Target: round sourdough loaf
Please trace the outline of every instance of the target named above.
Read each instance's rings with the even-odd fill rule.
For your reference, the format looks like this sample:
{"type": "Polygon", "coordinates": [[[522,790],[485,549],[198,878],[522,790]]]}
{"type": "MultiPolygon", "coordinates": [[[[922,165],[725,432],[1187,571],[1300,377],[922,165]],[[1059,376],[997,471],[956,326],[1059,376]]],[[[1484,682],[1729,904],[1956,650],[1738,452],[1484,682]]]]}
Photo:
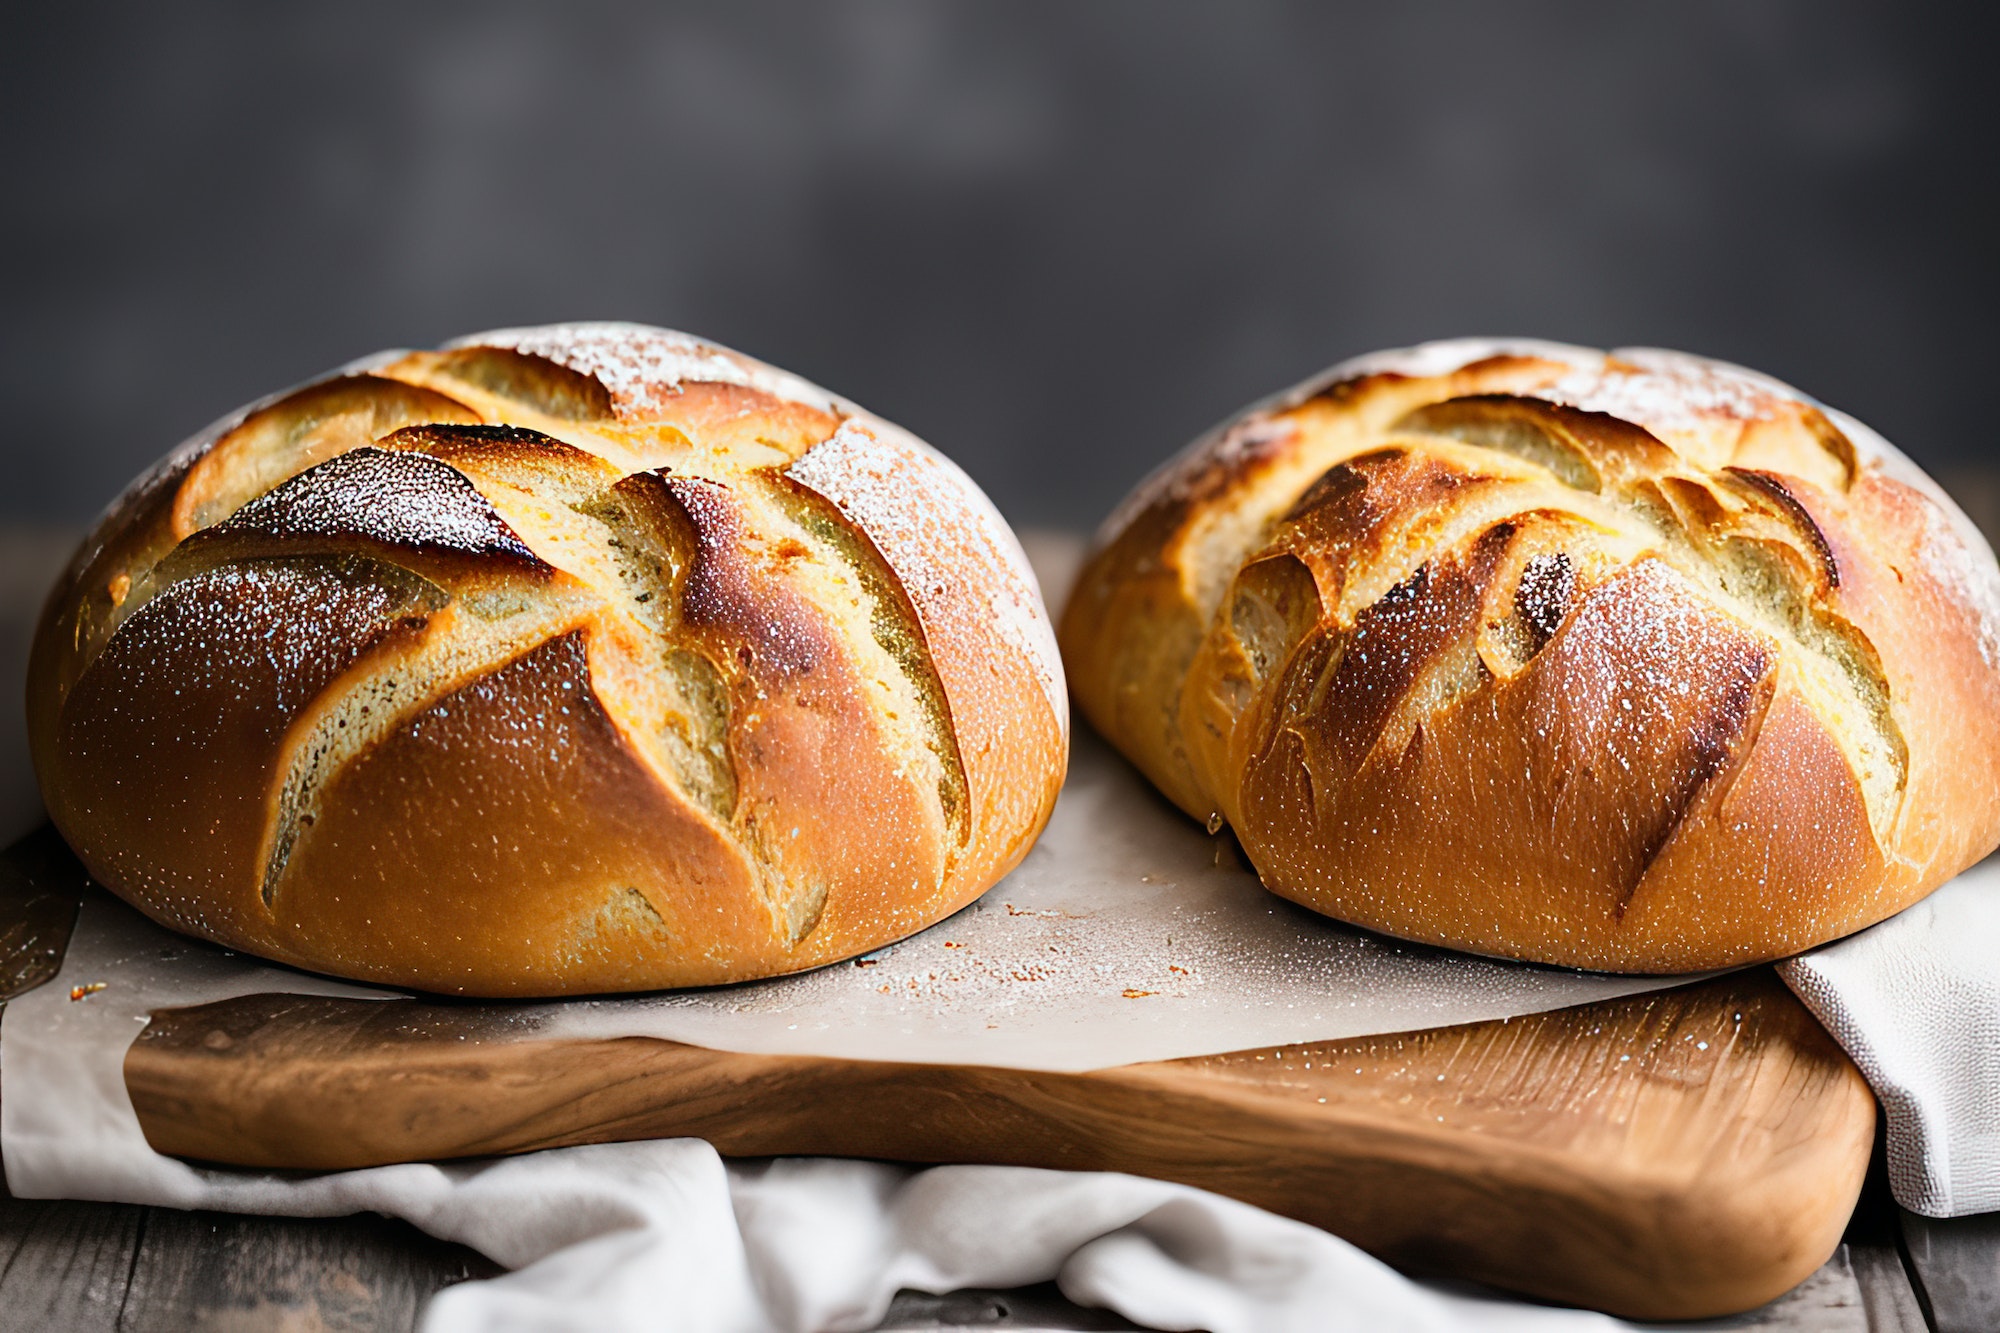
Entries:
{"type": "Polygon", "coordinates": [[[28,695],[33,758],[53,820],[96,878],[161,923],[255,954],[346,977],[469,995],[554,995],[719,983],[797,971],[908,936],[969,902],[1020,860],[1048,818],[1066,765],[1067,705],[1060,664],[1034,579],[1008,526],[961,470],[908,434],[774,367],[678,333],[617,323],[483,333],[437,351],[383,354],[228,418],[173,453],[110,508],[51,594],[33,648],[28,695]]]}
{"type": "Polygon", "coordinates": [[[1068,604],[1061,639],[1083,713],[1190,815],[1231,826],[1268,887],[1318,911],[1391,934],[1496,955],[1610,970],[1679,971],[1780,957],[1888,917],[1975,861],[2000,841],[2000,574],[1982,537],[1929,479],[1867,427],[1769,378],[1709,360],[1653,349],[1594,350],[1527,341],[1452,341],[1357,359],[1230,420],[1151,477],[1108,522],[1068,604]]]}

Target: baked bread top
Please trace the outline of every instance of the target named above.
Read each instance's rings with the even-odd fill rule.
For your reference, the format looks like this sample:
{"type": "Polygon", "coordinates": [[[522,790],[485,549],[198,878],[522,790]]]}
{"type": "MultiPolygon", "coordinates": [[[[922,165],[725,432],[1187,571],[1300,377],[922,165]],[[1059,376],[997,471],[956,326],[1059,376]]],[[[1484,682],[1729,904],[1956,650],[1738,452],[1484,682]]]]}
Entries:
{"type": "Polygon", "coordinates": [[[228,418],[175,451],[112,506],[52,592],[35,641],[28,690],[31,746],[52,818],[95,876],[159,921],[232,947],[346,977],[474,995],[550,995],[718,983],[814,967],[903,937],[969,902],[1020,860],[1048,818],[1066,765],[1067,705],[1061,666],[1033,576],[1009,528],[963,471],[902,430],[772,366],[678,333],[626,324],[577,324],[479,334],[436,351],[383,354],[228,418]]]}
{"type": "Polygon", "coordinates": [[[1680,971],[1779,957],[1885,918],[1957,873],[2000,842],[2000,574],[1981,535],[1923,472],[1861,423],[1767,377],[1722,363],[1655,349],[1595,350],[1523,340],[1466,340],[1361,357],[1231,419],[1147,480],[1106,524],[1065,611],[1062,641],[1079,707],[1172,799],[1195,818],[1230,824],[1270,889],[1328,914],[1400,936],[1510,957],[1612,970],[1680,971]]]}

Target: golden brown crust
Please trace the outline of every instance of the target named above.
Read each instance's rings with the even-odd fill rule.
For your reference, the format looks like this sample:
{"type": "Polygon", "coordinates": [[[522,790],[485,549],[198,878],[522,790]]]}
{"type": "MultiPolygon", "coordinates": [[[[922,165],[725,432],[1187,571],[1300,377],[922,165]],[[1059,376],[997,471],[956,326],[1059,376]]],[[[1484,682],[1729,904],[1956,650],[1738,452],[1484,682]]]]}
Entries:
{"type": "Polygon", "coordinates": [[[289,963],[390,984],[485,995],[549,995],[718,983],[815,967],[895,940],[963,906],[1020,859],[1048,817],[1066,760],[1067,711],[1046,619],[1012,537],[958,469],[884,422],[752,359],[667,332],[619,325],[505,331],[443,350],[386,357],[258,406],[186,445],[110,510],[51,597],[34,647],[29,696],[36,767],[56,824],[100,880],[167,925],[289,963]],[[899,539],[898,506],[921,505],[922,552],[899,539]],[[953,575],[941,594],[933,552],[953,575]]]}
{"type": "Polygon", "coordinates": [[[1873,433],[1763,376],[1672,353],[1463,343],[1371,357],[1227,422],[1146,484],[1107,528],[1070,601],[1062,632],[1079,706],[1190,815],[1228,820],[1270,888],[1318,910],[1400,936],[1537,961],[1620,970],[1690,970],[1782,956],[1873,923],[1916,900],[2000,843],[2000,577],[1990,552],[1941,493],[1873,433]]]}

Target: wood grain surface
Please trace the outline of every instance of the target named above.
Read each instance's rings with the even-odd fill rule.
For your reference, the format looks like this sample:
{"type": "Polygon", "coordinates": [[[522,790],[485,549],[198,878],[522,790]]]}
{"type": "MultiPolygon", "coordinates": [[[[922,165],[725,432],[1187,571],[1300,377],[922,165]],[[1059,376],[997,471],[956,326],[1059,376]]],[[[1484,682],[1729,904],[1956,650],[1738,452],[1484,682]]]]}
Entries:
{"type": "MultiPolygon", "coordinates": [[[[73,1333],[412,1333],[431,1294],[465,1279],[493,1275],[494,1265],[466,1248],[435,1240],[398,1221],[370,1215],[332,1219],[258,1218],[104,1204],[15,1200],[0,1194],[0,1331],[60,1329],[73,1333]]],[[[1893,1242],[1886,1243],[1858,1218],[1827,1264],[1775,1302],[1737,1317],[1671,1325],[1679,1333],[1925,1333],[1927,1328],[1893,1242]]],[[[1111,1312],[1074,1306],[1052,1283],[1010,1290],[966,1290],[937,1295],[906,1290],[897,1295],[877,1330],[933,1333],[969,1328],[1037,1333],[1085,1333],[1136,1328],[1111,1312]]]]}
{"type": "Polygon", "coordinates": [[[1933,1327],[1940,1333],[1991,1333],[2000,1327],[2000,1212],[1941,1221],[1900,1209],[1902,1240],[1933,1327]]]}
{"type": "Polygon", "coordinates": [[[1684,988],[1508,1021],[1069,1074],[731,1054],[649,1039],[557,1042],[519,1031],[503,1006],[258,996],[158,1014],[127,1056],[127,1082],[149,1139],[165,1153],[239,1165],[323,1169],[528,1150],[584,1142],[693,1134],[734,1155],[827,1154],[923,1162],[984,1162],[1123,1171],[1201,1186],[1322,1226],[1402,1265],[1639,1317],[1688,1318],[1751,1308],[1792,1287],[1829,1258],[1852,1209],[1873,1144],[1874,1102],[1855,1068],[1767,969],[1684,988]]]}

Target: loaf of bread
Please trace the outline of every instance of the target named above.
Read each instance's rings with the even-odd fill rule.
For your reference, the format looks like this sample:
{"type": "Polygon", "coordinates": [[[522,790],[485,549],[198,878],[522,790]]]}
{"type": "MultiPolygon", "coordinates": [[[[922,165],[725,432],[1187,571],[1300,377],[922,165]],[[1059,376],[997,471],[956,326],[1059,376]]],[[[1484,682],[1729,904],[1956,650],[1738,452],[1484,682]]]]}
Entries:
{"type": "Polygon", "coordinates": [[[2000,839],[2000,576],[1986,542],[1937,486],[1862,424],[1767,377],[1709,360],[1651,349],[1598,350],[1524,341],[1458,341],[1364,357],[1245,412],[1197,442],[1145,483],[1108,522],[1067,606],[1061,637],[1078,706],[1184,811],[1218,829],[1226,821],[1269,888],[1320,912],[1396,936],[1511,958],[1610,970],[1670,973],[1780,957],[1889,917],[1990,851],[2000,839]]]}
{"type": "Polygon", "coordinates": [[[1034,578],[1010,529],[962,471],[907,433],[775,368],[685,335],[632,325],[584,324],[486,333],[435,351],[384,354],[228,418],[169,456],[110,508],[53,591],[34,641],[28,696],[33,757],[51,816],[94,876],[159,922],[230,947],[344,977],[467,995],[544,996],[718,983],[807,969],[899,939],[964,906],[1020,861],[1048,818],[1067,763],[1067,703],[1061,668],[1034,578]]]}

